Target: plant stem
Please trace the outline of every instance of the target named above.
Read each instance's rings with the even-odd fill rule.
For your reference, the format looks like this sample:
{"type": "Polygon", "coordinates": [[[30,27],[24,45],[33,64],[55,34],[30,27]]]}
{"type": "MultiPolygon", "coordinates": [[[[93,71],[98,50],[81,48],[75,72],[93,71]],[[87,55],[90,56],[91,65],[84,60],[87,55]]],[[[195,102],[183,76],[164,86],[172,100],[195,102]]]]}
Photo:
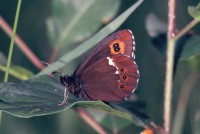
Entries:
{"type": "Polygon", "coordinates": [[[176,36],[175,35],[174,40],[176,40],[176,41],[186,33],[199,22],[200,22],[199,20],[195,19],[193,19],[190,23],[185,26],[182,30],[178,32],[176,36]]]}
{"type": "Polygon", "coordinates": [[[169,11],[168,18],[168,41],[175,36],[176,25],[176,21],[175,8],[175,3],[176,5],[175,1],[177,0],[169,0],[169,4],[168,11],[169,9],[168,13],[169,11]]]}
{"type": "Polygon", "coordinates": [[[95,121],[93,120],[95,119],[93,119],[88,115],[86,111],[80,108],[76,108],[76,112],[77,110],[79,114],[92,128],[94,128],[96,131],[97,132],[101,134],[107,134],[107,132],[95,121]]]}
{"type": "MultiPolygon", "coordinates": [[[[13,28],[13,32],[11,40],[10,45],[9,53],[7,63],[6,70],[4,78],[4,82],[7,82],[8,80],[8,78],[10,67],[12,56],[14,44],[14,41],[16,33],[17,27],[19,16],[21,5],[21,0],[18,0],[18,3],[16,12],[14,24],[13,28]]],[[[1,110],[0,113],[0,126],[2,121],[2,116],[3,112],[1,110]]]]}
{"type": "Polygon", "coordinates": [[[173,76],[172,78],[173,74],[174,58],[174,51],[175,41],[171,40],[170,40],[168,44],[167,53],[166,71],[165,84],[164,105],[164,127],[166,131],[166,134],[168,134],[170,130],[171,118],[171,104],[172,96],[172,92],[173,80],[172,82],[173,76]]]}
{"type": "MultiPolygon", "coordinates": [[[[44,66],[37,57],[28,47],[26,43],[17,35],[16,34],[15,42],[22,51],[38,69],[42,70],[44,67],[44,66]]],[[[87,114],[84,114],[88,112],[84,111],[86,112],[82,112],[85,110],[81,109],[83,110],[77,112],[81,115],[81,116],[91,127],[95,126],[95,128],[94,129],[99,132],[105,132],[105,134],[106,134],[106,133],[100,125],[93,119],[87,114]]],[[[8,36],[12,36],[13,31],[12,30],[10,27],[2,17],[0,15],[0,27],[2,27],[2,29],[6,32],[8,36]]],[[[2,111],[1,113],[0,111],[0,117],[1,115],[2,111]]],[[[57,50],[54,51],[54,52],[55,53],[57,50]]],[[[0,119],[1,121],[1,117],[0,119]]]]}
{"type": "Polygon", "coordinates": [[[13,29],[12,38],[11,39],[9,52],[7,64],[6,69],[4,80],[4,82],[7,82],[8,80],[8,76],[11,62],[12,56],[14,45],[14,40],[16,33],[17,27],[19,16],[21,4],[21,0],[18,0],[18,4],[16,12],[14,24],[13,29]]]}
{"type": "Polygon", "coordinates": [[[175,35],[175,31],[176,27],[175,22],[175,0],[169,0],[168,11],[169,9],[168,20],[168,38],[167,53],[166,68],[165,85],[164,103],[164,129],[165,127],[166,134],[169,134],[171,125],[171,105],[172,95],[173,77],[173,72],[174,60],[174,56],[175,40],[173,40],[173,38],[175,35]]]}
{"type": "Polygon", "coordinates": [[[48,63],[51,63],[49,64],[53,63],[53,60],[54,62],[58,54],[59,50],[59,48],[54,48],[54,49],[49,59],[48,63]]]}
{"type": "MultiPolygon", "coordinates": [[[[16,34],[15,41],[16,44],[22,51],[39,70],[40,68],[40,70],[44,68],[44,66],[40,61],[37,56],[33,53],[25,42],[16,34]]],[[[0,16],[0,26],[9,37],[11,37],[13,33],[13,30],[12,29],[4,19],[0,16]]]]}

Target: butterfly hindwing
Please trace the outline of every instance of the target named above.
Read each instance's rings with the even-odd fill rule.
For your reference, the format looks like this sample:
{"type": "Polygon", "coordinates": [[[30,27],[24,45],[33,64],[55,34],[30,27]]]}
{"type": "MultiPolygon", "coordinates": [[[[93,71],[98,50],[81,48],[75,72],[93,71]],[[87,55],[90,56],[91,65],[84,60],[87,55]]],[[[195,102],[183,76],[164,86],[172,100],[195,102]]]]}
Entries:
{"type": "Polygon", "coordinates": [[[107,102],[114,101],[118,101],[122,100],[127,97],[136,89],[138,80],[139,79],[139,75],[137,70],[138,68],[136,64],[130,57],[121,55],[118,54],[111,57],[107,57],[103,58],[97,62],[86,69],[85,68],[84,72],[79,75],[79,77],[82,81],[82,87],[84,91],[88,96],[91,100],[102,100],[107,102]]]}

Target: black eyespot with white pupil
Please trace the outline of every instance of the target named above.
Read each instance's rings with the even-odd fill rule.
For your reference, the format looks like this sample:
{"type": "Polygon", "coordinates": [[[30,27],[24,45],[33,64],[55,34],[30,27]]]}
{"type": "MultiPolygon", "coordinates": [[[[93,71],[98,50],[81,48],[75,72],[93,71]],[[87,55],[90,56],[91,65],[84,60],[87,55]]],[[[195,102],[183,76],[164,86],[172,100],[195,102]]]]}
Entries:
{"type": "Polygon", "coordinates": [[[124,85],[120,85],[120,88],[123,89],[124,89],[124,85]]]}
{"type": "Polygon", "coordinates": [[[118,43],[114,43],[116,44],[113,44],[114,51],[118,52],[119,50],[120,52],[120,48],[118,43]]]}
{"type": "Polygon", "coordinates": [[[127,76],[123,76],[124,81],[126,78],[127,80],[127,76]]]}

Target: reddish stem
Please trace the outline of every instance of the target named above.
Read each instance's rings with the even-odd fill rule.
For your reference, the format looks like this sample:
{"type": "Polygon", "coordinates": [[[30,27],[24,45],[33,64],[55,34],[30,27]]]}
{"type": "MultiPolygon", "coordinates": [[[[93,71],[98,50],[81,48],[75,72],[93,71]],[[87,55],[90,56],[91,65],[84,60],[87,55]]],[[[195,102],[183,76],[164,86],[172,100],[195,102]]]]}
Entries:
{"type": "Polygon", "coordinates": [[[188,23],[185,27],[178,32],[174,38],[176,40],[177,40],[181,37],[186,33],[193,27],[198,23],[200,22],[200,20],[194,19],[192,21],[188,23]]]}
{"type": "Polygon", "coordinates": [[[107,134],[107,132],[95,121],[90,117],[86,111],[80,108],[76,108],[76,111],[78,111],[80,116],[91,126],[93,127],[91,128],[94,128],[98,133],[103,134],[107,134]]]}
{"type": "MultiPolygon", "coordinates": [[[[25,54],[36,67],[41,70],[45,67],[33,52],[28,48],[26,43],[17,35],[16,34],[15,42],[16,44],[25,54]]],[[[89,116],[85,110],[78,108],[77,107],[77,111],[82,118],[93,128],[98,132],[102,134],[107,134],[103,128],[93,119],[89,116]]],[[[11,28],[1,16],[0,17],[0,27],[2,27],[2,29],[6,32],[9,37],[11,37],[12,33],[12,29],[11,28]]],[[[56,56],[58,52],[58,49],[55,49],[50,59],[50,62],[53,62],[54,61],[56,56]]]]}
{"type": "Polygon", "coordinates": [[[173,38],[175,36],[176,26],[176,17],[175,12],[176,0],[169,0],[169,6],[168,4],[169,8],[168,21],[168,39],[173,38]]]}
{"type": "Polygon", "coordinates": [[[58,54],[59,50],[59,48],[54,48],[53,53],[52,51],[51,57],[50,57],[48,62],[51,63],[53,63],[55,60],[58,54]]]}
{"type": "MultiPolygon", "coordinates": [[[[17,35],[16,34],[15,41],[16,44],[23,52],[33,63],[37,68],[41,70],[45,67],[40,61],[37,56],[33,53],[24,41],[17,35]]],[[[12,29],[4,19],[0,16],[0,27],[2,27],[2,28],[9,37],[13,36],[12,35],[12,31],[13,33],[12,29]]]]}
{"type": "Polygon", "coordinates": [[[166,56],[166,70],[165,83],[165,87],[164,104],[164,128],[166,132],[166,134],[168,134],[170,133],[171,123],[171,108],[172,96],[173,78],[173,74],[174,58],[175,40],[173,40],[173,37],[175,37],[175,31],[176,27],[175,20],[176,19],[175,12],[175,8],[176,0],[169,0],[168,11],[169,9],[168,20],[168,40],[166,56]]]}

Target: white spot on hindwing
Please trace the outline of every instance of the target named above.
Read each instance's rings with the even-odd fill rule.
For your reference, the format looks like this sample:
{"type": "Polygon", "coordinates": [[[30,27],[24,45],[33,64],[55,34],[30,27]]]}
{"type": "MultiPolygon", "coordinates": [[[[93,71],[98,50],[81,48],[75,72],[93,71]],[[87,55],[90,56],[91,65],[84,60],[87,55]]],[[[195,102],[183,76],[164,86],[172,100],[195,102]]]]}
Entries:
{"type": "Polygon", "coordinates": [[[115,67],[117,69],[115,73],[115,74],[119,74],[118,68],[114,62],[112,61],[114,60],[109,57],[107,57],[108,61],[108,64],[115,67]]]}

